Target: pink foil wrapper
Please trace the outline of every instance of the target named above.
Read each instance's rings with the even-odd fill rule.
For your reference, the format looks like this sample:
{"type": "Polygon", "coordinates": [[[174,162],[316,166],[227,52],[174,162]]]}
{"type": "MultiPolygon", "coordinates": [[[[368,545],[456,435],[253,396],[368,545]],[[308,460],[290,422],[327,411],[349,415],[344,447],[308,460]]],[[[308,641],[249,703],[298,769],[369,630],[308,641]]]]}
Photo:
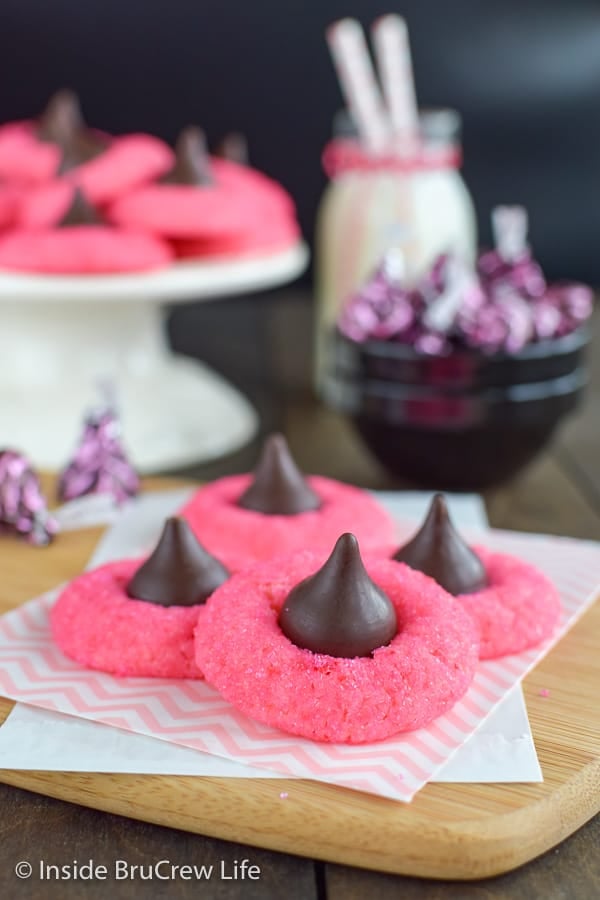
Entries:
{"type": "Polygon", "coordinates": [[[415,304],[410,292],[399,285],[389,272],[386,266],[382,265],[357,293],[350,297],[343,307],[338,324],[340,331],[350,339],[360,342],[370,339],[383,340],[396,337],[408,331],[415,319],[415,304]]]}
{"type": "Polygon", "coordinates": [[[515,292],[507,291],[493,302],[488,302],[473,313],[466,311],[461,315],[460,332],[468,346],[490,353],[496,352],[517,353],[531,341],[535,333],[532,304],[515,292]]]}
{"type": "Polygon", "coordinates": [[[14,450],[7,449],[0,452],[0,528],[6,529],[24,537],[32,544],[39,546],[48,545],[59,529],[58,523],[49,513],[38,477],[25,456],[14,450]]]}
{"type": "Polygon", "coordinates": [[[382,264],[364,286],[347,301],[338,320],[338,329],[353,341],[387,340],[413,347],[418,352],[429,355],[448,355],[461,348],[477,349],[486,354],[499,353],[516,354],[531,342],[555,339],[574,331],[588,319],[592,312],[593,296],[591,289],[581,284],[558,284],[548,286],[541,269],[526,248],[510,260],[503,259],[497,250],[489,251],[480,256],[476,273],[468,273],[461,264],[447,253],[439,256],[414,290],[407,290],[382,264]]]}
{"type": "Polygon", "coordinates": [[[518,259],[511,261],[504,260],[496,250],[483,252],[479,258],[477,268],[480,279],[486,293],[492,294],[499,290],[512,289],[526,298],[533,299],[542,297],[547,289],[546,280],[539,264],[535,261],[527,249],[518,259]]]}
{"type": "Polygon", "coordinates": [[[556,331],[557,335],[567,334],[579,327],[590,318],[593,308],[593,292],[588,286],[576,283],[553,284],[548,290],[544,298],[547,304],[553,305],[561,316],[556,331]]]}
{"type": "Polygon", "coordinates": [[[58,491],[60,499],[64,501],[72,500],[88,494],[109,494],[119,504],[136,495],[140,488],[139,478],[128,458],[121,442],[121,428],[117,417],[112,409],[108,408],[89,415],[85,422],[81,439],[74,456],[60,476],[58,491]]]}
{"type": "Polygon", "coordinates": [[[436,259],[430,271],[420,283],[418,289],[424,299],[424,307],[419,323],[427,334],[451,337],[456,331],[461,312],[470,310],[473,314],[485,304],[486,298],[475,273],[462,261],[449,254],[443,254],[436,259]]]}
{"type": "Polygon", "coordinates": [[[527,242],[528,220],[527,212],[523,206],[497,206],[492,212],[492,224],[496,245],[494,250],[481,253],[478,262],[478,272],[483,285],[488,294],[493,294],[497,291],[512,291],[528,299],[541,298],[547,289],[545,277],[540,266],[533,258],[527,242]]]}

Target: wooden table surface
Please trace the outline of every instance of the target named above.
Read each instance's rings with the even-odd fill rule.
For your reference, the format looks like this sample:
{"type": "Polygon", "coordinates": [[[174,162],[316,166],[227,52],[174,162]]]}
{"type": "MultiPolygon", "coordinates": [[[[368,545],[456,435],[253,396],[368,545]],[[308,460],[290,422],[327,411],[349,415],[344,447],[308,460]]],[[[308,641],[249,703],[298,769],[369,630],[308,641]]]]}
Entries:
{"type": "MultiPolygon", "coordinates": [[[[438,882],[374,873],[261,850],[152,825],[62,802],[0,784],[0,861],[0,897],[69,900],[84,898],[182,898],[203,897],[271,900],[352,900],[370,897],[412,900],[500,900],[504,898],[531,900],[589,900],[600,896],[600,815],[558,847],[516,871],[487,881],[463,883],[438,882]],[[90,861],[111,866],[115,859],[126,859],[130,865],[151,865],[162,859],[178,865],[211,865],[231,876],[236,860],[247,859],[261,870],[259,880],[214,878],[201,884],[186,880],[62,881],[18,880],[13,869],[20,860],[58,864],[90,861]]],[[[309,386],[310,305],[306,296],[291,290],[229,301],[225,304],[203,304],[175,310],[170,329],[176,348],[207,360],[245,390],[260,411],[264,432],[277,429],[285,433],[301,468],[374,488],[401,488],[410,486],[382,470],[362,447],[348,423],[313,400],[309,386]]],[[[600,315],[596,315],[591,385],[582,408],[561,429],[546,452],[511,482],[487,493],[485,499],[490,522],[498,527],[600,539],[600,315]]],[[[258,441],[229,458],[178,474],[204,479],[250,469],[255,461],[258,441]]]]}

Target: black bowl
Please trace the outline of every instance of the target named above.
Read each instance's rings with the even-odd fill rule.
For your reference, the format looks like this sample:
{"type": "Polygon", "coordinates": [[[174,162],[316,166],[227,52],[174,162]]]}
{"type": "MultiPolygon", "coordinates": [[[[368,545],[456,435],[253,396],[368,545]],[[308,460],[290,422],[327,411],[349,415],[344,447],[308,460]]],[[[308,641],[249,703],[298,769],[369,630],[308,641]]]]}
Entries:
{"type": "Polygon", "coordinates": [[[536,382],[568,374],[583,364],[585,349],[591,337],[588,328],[581,328],[562,337],[529,345],[516,354],[498,353],[491,355],[469,350],[457,350],[450,355],[438,356],[417,353],[409,346],[389,341],[372,341],[357,343],[336,332],[331,340],[330,371],[362,380],[380,380],[406,385],[439,387],[453,392],[536,382]]]}
{"type": "Polygon", "coordinates": [[[370,450],[390,470],[423,486],[452,490],[479,490],[510,478],[546,445],[561,418],[574,409],[581,398],[587,377],[583,354],[590,335],[584,328],[568,336],[529,346],[516,355],[499,354],[487,355],[462,350],[445,357],[424,356],[405,346],[383,342],[355,343],[338,334],[334,336],[330,361],[323,386],[324,400],[335,409],[347,413],[370,450]]]}

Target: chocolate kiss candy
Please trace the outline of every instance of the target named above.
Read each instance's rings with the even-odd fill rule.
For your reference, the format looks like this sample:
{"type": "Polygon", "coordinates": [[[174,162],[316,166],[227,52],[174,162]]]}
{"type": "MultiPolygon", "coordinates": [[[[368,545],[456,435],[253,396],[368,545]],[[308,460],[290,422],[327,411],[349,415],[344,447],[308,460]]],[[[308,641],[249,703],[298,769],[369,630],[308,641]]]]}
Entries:
{"type": "Polygon", "coordinates": [[[129,597],[165,606],[191,606],[203,603],[229,576],[228,570],[201,546],[185,520],[178,518],[168,518],[157,546],[149,558],[139,568],[128,584],[126,590],[129,597]]]}
{"type": "Polygon", "coordinates": [[[62,174],[100,155],[106,148],[108,142],[105,138],[86,128],[81,113],[78,97],[72,90],[61,90],[52,96],[39,122],[38,137],[41,141],[55,143],[62,149],[62,160],[57,174],[62,174]]]}
{"type": "Polygon", "coordinates": [[[58,224],[58,227],[65,227],[102,224],[103,220],[86,198],[80,189],[77,186],[74,191],[73,197],[70,205],[63,217],[58,224]]]}
{"type": "Polygon", "coordinates": [[[0,530],[6,528],[26,537],[29,542],[39,546],[49,544],[59,529],[57,521],[49,514],[45,498],[42,493],[39,478],[26,458],[19,452],[4,448],[0,453],[0,530]]]}
{"type": "Polygon", "coordinates": [[[487,583],[486,573],[483,565],[477,556],[467,545],[455,529],[450,519],[445,499],[442,494],[436,494],[433,499],[426,519],[421,528],[411,540],[397,551],[393,558],[431,577],[450,594],[455,595],[474,593],[486,587],[487,583]]]}
{"type": "Polygon", "coordinates": [[[249,161],[248,146],[246,138],[242,133],[237,132],[233,132],[226,135],[215,150],[215,155],[221,158],[235,162],[241,165],[247,165],[249,161]]]}
{"type": "Polygon", "coordinates": [[[253,481],[237,502],[238,506],[269,515],[292,515],[320,508],[321,502],[318,496],[308,484],[292,458],[285,438],[279,434],[272,434],[266,440],[255,472],[253,481]]]}
{"type": "Polygon", "coordinates": [[[88,494],[107,494],[113,497],[116,503],[121,504],[138,493],[140,485],[139,478],[127,456],[121,437],[121,426],[114,407],[114,400],[109,393],[110,385],[105,388],[106,405],[92,411],[86,416],[82,434],[74,454],[60,476],[58,487],[59,498],[65,502],[88,494]]]}
{"type": "Polygon", "coordinates": [[[77,134],[83,127],[83,121],[77,96],[73,91],[64,89],[57,92],[51,97],[39,121],[38,130],[38,139],[44,142],[52,142],[63,146],[73,140],[77,134]]]}
{"type": "Polygon", "coordinates": [[[285,635],[299,647],[331,656],[349,658],[369,656],[376,648],[386,645],[395,637],[398,628],[395,609],[389,598],[371,579],[364,568],[355,535],[346,533],[339,538],[330,557],[321,569],[301,582],[290,591],[280,612],[278,622],[285,635]]]}
{"type": "Polygon", "coordinates": [[[176,161],[172,169],[162,179],[163,183],[186,185],[205,186],[213,183],[204,133],[201,129],[194,127],[189,127],[181,131],[175,147],[176,161]]]}

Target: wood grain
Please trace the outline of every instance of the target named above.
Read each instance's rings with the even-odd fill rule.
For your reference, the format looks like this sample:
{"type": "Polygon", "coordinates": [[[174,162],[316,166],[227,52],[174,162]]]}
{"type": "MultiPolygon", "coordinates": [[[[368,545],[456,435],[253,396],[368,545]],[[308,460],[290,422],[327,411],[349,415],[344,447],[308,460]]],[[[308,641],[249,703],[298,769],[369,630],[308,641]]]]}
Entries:
{"type": "Polygon", "coordinates": [[[353,869],[337,865],[327,865],[326,892],[328,900],[364,900],[367,896],[380,900],[485,900],[589,900],[600,896],[600,877],[598,865],[598,847],[600,843],[600,816],[596,818],[577,833],[577,838],[567,841],[521,868],[495,878],[471,883],[426,880],[412,877],[404,877],[353,869]]]}
{"type": "Polygon", "coordinates": [[[0,895],[7,900],[104,900],[108,897],[147,900],[207,897],[225,900],[318,900],[314,864],[307,860],[209,838],[175,829],[160,827],[56,800],[0,784],[2,859],[0,870],[0,895]],[[82,863],[91,860],[112,870],[116,859],[126,860],[129,866],[144,866],[146,870],[162,859],[176,865],[213,866],[213,872],[209,881],[195,882],[178,878],[165,882],[137,878],[120,881],[46,881],[39,878],[39,861],[55,865],[70,864],[74,859],[82,863]],[[260,869],[260,879],[239,881],[221,879],[221,864],[226,874],[231,874],[235,861],[247,858],[260,869]],[[29,860],[35,867],[35,874],[29,879],[19,882],[12,869],[19,860],[29,860]]]}
{"type": "MultiPolygon", "coordinates": [[[[596,700],[600,679],[600,607],[597,603],[525,681],[527,704],[545,778],[544,785],[428,785],[409,806],[308,781],[255,780],[3,771],[0,778],[9,784],[106,811],[229,840],[384,871],[440,878],[479,878],[508,871],[554,846],[600,809],[600,706],[596,700]],[[541,687],[550,690],[549,698],[539,696],[541,687]]],[[[100,533],[96,529],[63,535],[53,546],[40,550],[9,541],[0,546],[0,565],[4,574],[0,597],[0,608],[7,609],[81,571],[100,533]]]]}

